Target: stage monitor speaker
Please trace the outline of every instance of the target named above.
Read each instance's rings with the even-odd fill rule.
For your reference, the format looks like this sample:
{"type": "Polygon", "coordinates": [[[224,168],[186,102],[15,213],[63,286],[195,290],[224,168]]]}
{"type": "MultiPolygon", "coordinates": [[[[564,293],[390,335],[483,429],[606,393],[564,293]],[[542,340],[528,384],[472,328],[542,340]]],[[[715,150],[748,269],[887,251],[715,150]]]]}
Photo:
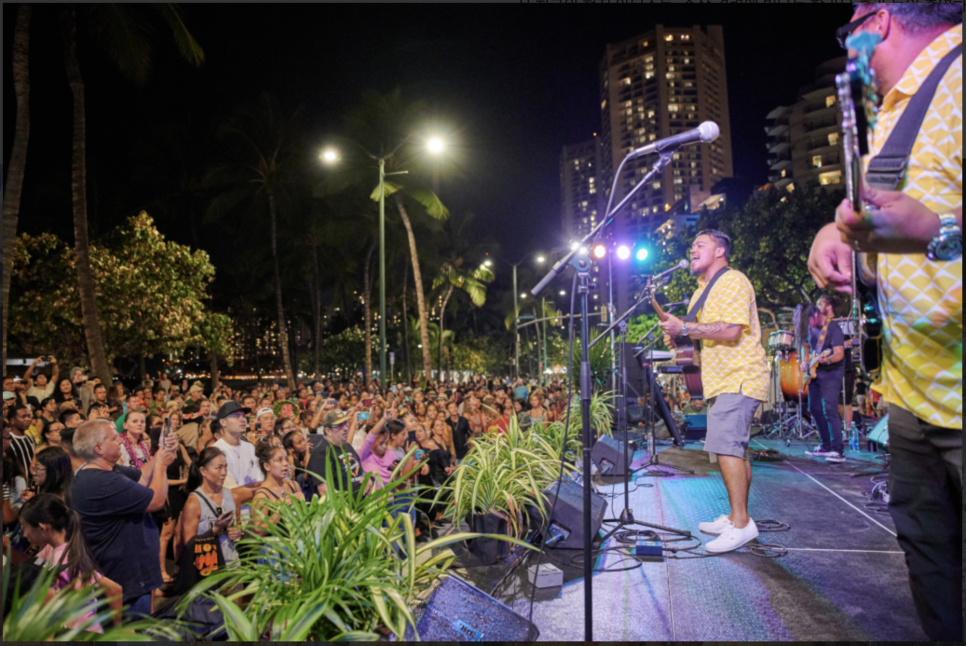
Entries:
{"type": "MultiPolygon", "coordinates": [[[[413,613],[420,639],[427,642],[466,641],[488,641],[511,642],[535,641],[539,635],[539,630],[523,616],[454,574],[445,574],[433,581],[427,589],[417,595],[413,613]]],[[[413,628],[408,626],[403,640],[410,642],[416,638],[413,628]]]]}
{"type": "MultiPolygon", "coordinates": [[[[559,489],[559,499],[555,496],[558,486],[555,481],[543,492],[547,498],[547,510],[553,509],[553,515],[549,520],[550,524],[549,531],[545,533],[545,546],[566,549],[583,549],[583,486],[570,480],[562,480],[559,489]]],[[[591,496],[591,523],[593,536],[596,537],[602,525],[607,506],[605,499],[592,491],[591,496]]]]}
{"type": "MultiPolygon", "coordinates": [[[[627,471],[627,466],[625,462],[624,445],[623,441],[608,436],[602,435],[592,448],[591,459],[602,476],[623,476],[627,471]]],[[[627,459],[632,461],[636,446],[632,443],[627,452],[627,459]]],[[[629,433],[629,438],[632,442],[635,440],[640,441],[640,435],[636,434],[632,437],[629,433]]]]}

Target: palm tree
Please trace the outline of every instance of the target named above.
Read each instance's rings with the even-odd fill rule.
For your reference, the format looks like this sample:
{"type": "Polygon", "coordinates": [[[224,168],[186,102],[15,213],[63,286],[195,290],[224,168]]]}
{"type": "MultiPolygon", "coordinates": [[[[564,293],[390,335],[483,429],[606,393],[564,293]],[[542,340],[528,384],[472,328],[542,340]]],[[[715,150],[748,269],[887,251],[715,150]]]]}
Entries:
{"type": "Polygon", "coordinates": [[[18,13],[14,36],[12,63],[14,86],[17,103],[16,122],[10,160],[8,164],[7,182],[4,189],[3,209],[2,318],[2,365],[6,367],[6,357],[10,286],[11,282],[22,186],[23,182],[30,127],[29,97],[30,85],[28,62],[29,58],[29,31],[32,9],[30,4],[21,3],[18,8],[18,13]]]}
{"type": "Polygon", "coordinates": [[[428,376],[433,368],[429,346],[428,315],[418,251],[410,211],[416,209],[438,220],[445,220],[450,213],[434,192],[420,182],[413,135],[425,112],[425,104],[421,102],[403,103],[401,90],[397,89],[385,95],[372,92],[364,93],[362,103],[346,116],[344,127],[347,147],[354,146],[362,149],[366,156],[353,159],[347,156],[337,172],[332,175],[327,183],[330,191],[371,186],[378,173],[379,164],[383,163],[387,174],[398,173],[393,180],[384,182],[384,193],[380,194],[378,186],[369,195],[375,201],[391,196],[405,228],[409,244],[419,318],[419,335],[422,341],[423,370],[428,376]]]}
{"type": "MultiPolygon", "coordinates": [[[[86,125],[85,88],[76,52],[76,5],[66,5],[61,15],[62,36],[65,48],[65,63],[69,85],[73,95],[72,197],[75,241],[75,259],[83,321],[92,368],[103,383],[111,383],[113,379],[98,319],[96,299],[90,261],[86,185],[86,125]]],[[[145,35],[150,30],[147,21],[126,4],[93,4],[86,6],[96,41],[107,51],[123,74],[139,84],[146,82],[151,60],[151,47],[145,35]]],[[[169,25],[179,50],[185,59],[198,66],[204,61],[204,54],[184,25],[180,12],[173,4],[157,4],[152,6],[169,25]]]]}
{"type": "Polygon", "coordinates": [[[295,129],[299,109],[288,118],[283,117],[275,99],[264,93],[251,107],[241,110],[221,126],[219,133],[222,138],[238,147],[232,152],[238,161],[213,167],[209,172],[207,184],[222,188],[223,192],[211,201],[208,208],[208,218],[221,218],[244,207],[257,207],[257,212],[247,211],[259,222],[267,211],[278,329],[279,333],[279,350],[282,356],[285,375],[290,388],[296,384],[289,348],[288,327],[283,300],[281,276],[278,259],[277,236],[280,205],[285,212],[292,209],[297,199],[294,176],[302,161],[298,151],[295,129]]]}

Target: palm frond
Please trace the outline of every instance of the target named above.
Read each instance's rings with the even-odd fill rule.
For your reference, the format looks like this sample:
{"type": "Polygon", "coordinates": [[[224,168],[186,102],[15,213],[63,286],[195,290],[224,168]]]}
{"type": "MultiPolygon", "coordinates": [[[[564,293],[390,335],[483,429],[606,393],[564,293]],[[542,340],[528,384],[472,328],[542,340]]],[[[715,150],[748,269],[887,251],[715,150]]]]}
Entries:
{"type": "Polygon", "coordinates": [[[156,3],[155,7],[170,27],[177,47],[184,59],[196,66],[200,66],[204,62],[205,54],[185,25],[179,8],[176,4],[166,3],[156,3]]]}

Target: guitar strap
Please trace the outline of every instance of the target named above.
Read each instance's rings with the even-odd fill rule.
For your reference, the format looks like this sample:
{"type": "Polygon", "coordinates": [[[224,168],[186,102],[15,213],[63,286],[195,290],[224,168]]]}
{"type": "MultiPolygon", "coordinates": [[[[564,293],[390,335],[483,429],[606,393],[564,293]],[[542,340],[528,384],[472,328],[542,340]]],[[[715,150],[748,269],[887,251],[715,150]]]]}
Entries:
{"type": "Polygon", "coordinates": [[[731,268],[729,267],[724,267],[715,274],[709,282],[707,286],[693,306],[692,306],[683,320],[687,322],[694,322],[698,313],[703,306],[717,280],[731,268]]]}
{"type": "Polygon", "coordinates": [[[953,61],[962,54],[961,47],[953,47],[934,68],[905,108],[902,115],[879,154],[869,161],[864,178],[871,188],[882,190],[897,190],[904,176],[907,163],[929,106],[941,79],[953,61]]]}
{"type": "Polygon", "coordinates": [[[830,321],[827,320],[824,325],[821,331],[818,339],[816,349],[812,351],[817,354],[821,352],[824,344],[827,333],[829,327],[830,321]]]}

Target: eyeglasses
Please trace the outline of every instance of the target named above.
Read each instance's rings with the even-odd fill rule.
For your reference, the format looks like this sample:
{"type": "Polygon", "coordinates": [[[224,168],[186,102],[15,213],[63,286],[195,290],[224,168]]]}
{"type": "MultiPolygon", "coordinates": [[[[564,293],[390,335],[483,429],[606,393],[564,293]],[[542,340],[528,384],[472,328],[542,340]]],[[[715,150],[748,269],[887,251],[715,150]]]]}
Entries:
{"type": "Polygon", "coordinates": [[[869,19],[878,13],[873,11],[837,29],[836,34],[837,41],[843,49],[847,50],[846,39],[853,31],[863,24],[869,19]]]}

